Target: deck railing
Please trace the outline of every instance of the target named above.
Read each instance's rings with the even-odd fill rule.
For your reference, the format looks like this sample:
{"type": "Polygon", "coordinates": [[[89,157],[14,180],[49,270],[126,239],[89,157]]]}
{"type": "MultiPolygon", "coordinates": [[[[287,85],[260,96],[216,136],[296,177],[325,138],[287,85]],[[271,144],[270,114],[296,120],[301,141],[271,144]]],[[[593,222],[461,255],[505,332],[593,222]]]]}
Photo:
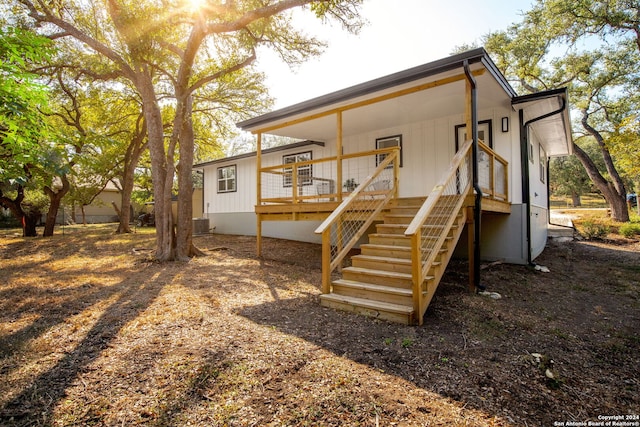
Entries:
{"type": "Polygon", "coordinates": [[[450,230],[472,187],[472,176],[471,153],[472,141],[468,140],[464,144],[451,161],[449,169],[444,173],[441,179],[431,192],[406,230],[405,235],[411,238],[412,258],[412,272],[414,311],[420,324],[422,323],[422,316],[429,302],[427,298],[429,294],[425,288],[427,284],[425,280],[450,230]]]}
{"type": "Polygon", "coordinates": [[[508,181],[507,174],[508,162],[496,153],[481,141],[479,141],[478,158],[478,176],[479,184],[483,192],[483,197],[505,202],[508,201],[508,181]]]}
{"type": "MultiPolygon", "coordinates": [[[[295,204],[307,202],[339,202],[350,193],[365,179],[372,169],[399,148],[388,148],[355,153],[343,154],[340,159],[340,168],[338,168],[338,158],[334,156],[263,167],[260,169],[261,177],[260,192],[258,200],[258,205],[279,204],[295,204]]],[[[390,176],[379,176],[380,181],[393,179],[392,173],[386,173],[390,176]]],[[[382,181],[377,186],[383,185],[382,181]]]]}
{"type": "Polygon", "coordinates": [[[392,197],[397,197],[399,158],[399,147],[376,151],[376,156],[384,153],[384,158],[377,157],[379,163],[375,170],[360,183],[342,202],[322,224],[314,232],[322,235],[322,293],[329,293],[331,284],[331,273],[341,264],[343,259],[366,232],[369,227],[392,197]]]}

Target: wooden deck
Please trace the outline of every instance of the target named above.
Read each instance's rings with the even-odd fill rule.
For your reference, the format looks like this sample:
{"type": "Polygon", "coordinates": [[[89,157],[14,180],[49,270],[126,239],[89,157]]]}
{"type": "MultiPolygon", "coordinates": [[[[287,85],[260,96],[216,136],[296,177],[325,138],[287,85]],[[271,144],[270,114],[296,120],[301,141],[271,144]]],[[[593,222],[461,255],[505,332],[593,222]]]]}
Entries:
{"type": "MultiPolygon", "coordinates": [[[[316,202],[309,200],[299,203],[286,203],[262,205],[255,207],[255,212],[260,215],[262,221],[309,221],[324,220],[338,207],[340,203],[336,201],[330,201],[316,202]]],[[[511,204],[507,202],[489,197],[483,197],[482,204],[482,212],[488,213],[509,214],[511,211],[511,204]]],[[[404,198],[391,200],[387,209],[385,209],[379,219],[382,220],[383,216],[392,208],[409,199],[425,200],[426,196],[424,197],[404,198]]],[[[465,206],[474,206],[474,198],[471,194],[465,201],[465,206]]]]}

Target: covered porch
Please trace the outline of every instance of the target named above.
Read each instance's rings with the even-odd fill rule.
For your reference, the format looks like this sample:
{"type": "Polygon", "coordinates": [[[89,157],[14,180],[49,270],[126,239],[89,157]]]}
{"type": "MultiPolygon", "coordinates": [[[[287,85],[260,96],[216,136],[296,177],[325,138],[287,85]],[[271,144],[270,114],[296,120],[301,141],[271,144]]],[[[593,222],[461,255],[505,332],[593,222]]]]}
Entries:
{"type": "MultiPolygon", "coordinates": [[[[410,324],[421,324],[426,310],[464,228],[469,229],[470,290],[478,287],[479,255],[478,223],[481,211],[511,214],[509,161],[498,153],[491,137],[491,119],[478,138],[478,110],[509,112],[513,93],[509,85],[485,60],[485,52],[480,49],[363,84],[238,124],[257,135],[256,172],[256,190],[257,252],[262,253],[262,224],[266,221],[323,221],[315,232],[323,237],[322,279],[323,304],[410,324]],[[262,139],[267,133],[319,142],[315,159],[310,151],[284,155],[281,160],[262,157],[262,139]],[[365,253],[352,259],[353,266],[342,270],[343,278],[335,281],[331,272],[341,268],[343,259],[355,245],[368,240],[365,253]],[[366,145],[375,140],[374,148],[366,145]]],[[[503,138],[504,150],[511,150],[511,142],[503,138]]]]}

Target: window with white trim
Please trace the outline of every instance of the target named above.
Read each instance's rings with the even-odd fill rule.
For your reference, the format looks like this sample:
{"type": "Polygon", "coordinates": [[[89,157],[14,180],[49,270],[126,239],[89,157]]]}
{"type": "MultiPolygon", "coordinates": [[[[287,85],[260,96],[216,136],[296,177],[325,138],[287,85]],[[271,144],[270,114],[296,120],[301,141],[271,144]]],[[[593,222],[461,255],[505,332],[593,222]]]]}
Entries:
{"type": "Polygon", "coordinates": [[[222,193],[235,192],[237,187],[236,186],[236,165],[232,165],[228,166],[217,168],[217,183],[218,181],[217,192],[222,193]]]}
{"type": "MultiPolygon", "coordinates": [[[[311,163],[306,165],[301,165],[297,167],[297,186],[303,186],[312,185],[312,167],[311,163]]],[[[297,153],[283,156],[283,164],[287,164],[308,161],[312,160],[312,151],[297,153]]],[[[283,187],[291,187],[293,183],[292,168],[283,168],[283,187]]]]}
{"type": "MultiPolygon", "coordinates": [[[[376,139],[376,149],[381,149],[395,147],[400,147],[399,160],[399,167],[402,167],[402,135],[397,135],[381,138],[376,139]]],[[[387,154],[376,154],[376,167],[387,157],[387,154]]],[[[393,168],[393,164],[391,164],[386,167],[389,168],[393,168]]]]}

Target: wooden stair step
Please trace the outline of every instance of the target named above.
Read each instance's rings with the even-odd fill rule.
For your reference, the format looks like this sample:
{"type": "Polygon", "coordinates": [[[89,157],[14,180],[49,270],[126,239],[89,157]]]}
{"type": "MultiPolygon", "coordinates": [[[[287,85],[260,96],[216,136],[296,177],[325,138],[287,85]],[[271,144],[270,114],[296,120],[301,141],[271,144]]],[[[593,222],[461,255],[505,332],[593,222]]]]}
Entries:
{"type": "MultiPolygon", "coordinates": [[[[397,272],[366,268],[356,267],[351,266],[343,269],[343,278],[349,280],[358,281],[381,285],[403,287],[408,289],[412,288],[412,274],[397,272]]],[[[423,279],[427,281],[433,280],[434,276],[428,276],[423,279]]]]}
{"type": "Polygon", "coordinates": [[[398,246],[368,243],[360,245],[361,254],[367,255],[378,256],[388,256],[396,258],[411,259],[411,248],[408,246],[398,246]]]}
{"type": "Polygon", "coordinates": [[[365,282],[380,285],[402,287],[409,289],[412,287],[412,274],[358,267],[351,266],[343,269],[342,274],[343,278],[349,280],[365,282]]]}
{"type": "MultiPolygon", "coordinates": [[[[403,235],[407,229],[407,225],[399,224],[376,224],[376,231],[380,234],[384,234],[403,235]]],[[[445,228],[445,225],[431,224],[426,224],[422,226],[422,230],[441,230],[445,228]]],[[[459,228],[457,224],[453,224],[450,228],[451,229],[459,228]]]]}
{"type": "Polygon", "coordinates": [[[385,293],[408,296],[411,297],[412,295],[412,290],[410,289],[399,288],[391,286],[380,285],[364,282],[350,280],[344,279],[337,279],[332,283],[352,288],[361,289],[373,290],[376,292],[385,293]]]}
{"type": "Polygon", "coordinates": [[[410,215],[415,216],[419,210],[419,208],[417,207],[394,207],[389,210],[390,214],[395,215],[410,215]]]}
{"type": "Polygon", "coordinates": [[[411,239],[403,234],[392,234],[374,233],[369,235],[369,241],[370,243],[386,245],[410,247],[411,243],[411,239]]]}
{"type": "Polygon", "coordinates": [[[415,216],[416,215],[406,214],[401,214],[389,213],[391,214],[386,214],[384,217],[385,224],[403,224],[408,225],[412,221],[415,216]]]}
{"type": "Polygon", "coordinates": [[[370,283],[345,279],[339,279],[332,282],[333,286],[333,293],[340,295],[360,298],[396,304],[403,304],[408,306],[412,306],[412,290],[408,289],[370,283]]]}
{"type": "Polygon", "coordinates": [[[335,294],[325,294],[320,295],[321,305],[328,307],[339,309],[394,322],[405,324],[410,324],[413,320],[413,307],[399,304],[388,303],[335,294]]]}
{"type": "Polygon", "coordinates": [[[395,199],[389,203],[390,208],[408,206],[419,207],[423,205],[426,199],[425,197],[413,197],[409,198],[403,198],[395,199]]]}
{"type": "Polygon", "coordinates": [[[404,273],[411,273],[411,260],[406,258],[398,258],[389,256],[362,254],[356,255],[352,257],[352,265],[356,267],[374,269],[378,269],[386,271],[392,271],[404,273]]]}

